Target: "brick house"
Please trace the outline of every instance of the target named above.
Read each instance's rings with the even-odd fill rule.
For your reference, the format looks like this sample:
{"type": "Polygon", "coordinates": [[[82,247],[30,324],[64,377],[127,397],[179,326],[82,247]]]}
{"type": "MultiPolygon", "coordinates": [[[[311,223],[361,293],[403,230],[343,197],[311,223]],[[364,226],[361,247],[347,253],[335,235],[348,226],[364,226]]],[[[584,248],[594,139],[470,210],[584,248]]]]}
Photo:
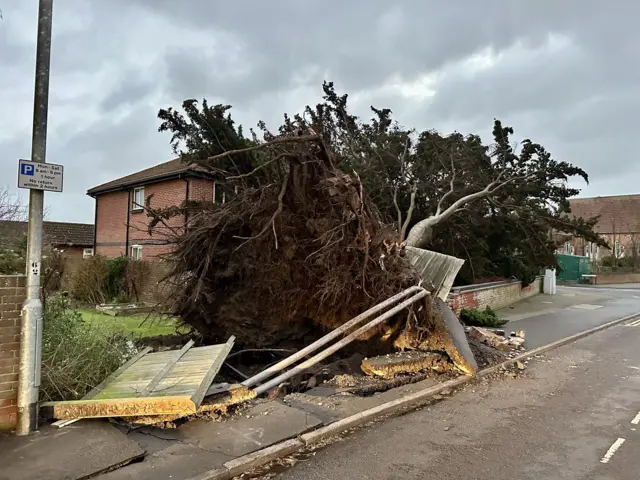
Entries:
{"type": "Polygon", "coordinates": [[[159,225],[151,235],[148,231],[149,218],[143,207],[147,205],[154,210],[179,205],[188,200],[197,201],[224,202],[224,194],[220,188],[216,193],[216,185],[211,175],[197,165],[184,163],[178,158],[89,189],[87,194],[95,199],[95,253],[110,257],[128,255],[135,259],[153,260],[171,250],[166,237],[167,230],[183,227],[185,221],[185,217],[175,217],[167,221],[167,227],[159,225]]]}
{"type": "MultiPolygon", "coordinates": [[[[45,221],[43,224],[43,239],[44,245],[48,245],[62,251],[65,257],[81,258],[93,255],[94,239],[94,225],[90,224],[62,222],[55,222],[45,221]]],[[[17,221],[5,220],[0,222],[0,247],[7,248],[14,248],[26,240],[28,229],[28,224],[24,221],[17,221]]]]}
{"type": "Polygon", "coordinates": [[[626,195],[570,199],[570,203],[572,214],[586,219],[599,216],[599,220],[594,229],[598,233],[609,242],[611,249],[604,249],[575,238],[566,242],[564,247],[565,253],[588,256],[593,260],[613,255],[617,258],[636,257],[640,255],[640,194],[626,195]]]}

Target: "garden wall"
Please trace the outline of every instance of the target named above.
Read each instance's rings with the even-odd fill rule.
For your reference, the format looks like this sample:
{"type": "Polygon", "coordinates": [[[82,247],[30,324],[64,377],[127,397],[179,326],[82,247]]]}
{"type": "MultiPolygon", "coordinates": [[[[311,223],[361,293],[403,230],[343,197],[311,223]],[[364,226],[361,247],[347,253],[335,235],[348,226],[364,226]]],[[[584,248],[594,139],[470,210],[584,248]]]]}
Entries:
{"type": "Polygon", "coordinates": [[[608,273],[604,274],[597,272],[596,283],[601,285],[608,284],[640,283],[640,273],[608,273]]]}
{"type": "Polygon", "coordinates": [[[16,275],[14,276],[0,276],[0,430],[10,430],[15,427],[17,418],[17,398],[19,363],[19,352],[21,313],[22,305],[26,297],[26,277],[16,275]]]}
{"type": "Polygon", "coordinates": [[[542,286],[542,277],[537,277],[531,284],[523,288],[521,282],[517,280],[511,280],[459,287],[454,287],[449,295],[448,302],[451,307],[458,315],[462,309],[467,308],[483,309],[488,306],[495,310],[509,306],[521,300],[535,295],[541,292],[542,286]]]}

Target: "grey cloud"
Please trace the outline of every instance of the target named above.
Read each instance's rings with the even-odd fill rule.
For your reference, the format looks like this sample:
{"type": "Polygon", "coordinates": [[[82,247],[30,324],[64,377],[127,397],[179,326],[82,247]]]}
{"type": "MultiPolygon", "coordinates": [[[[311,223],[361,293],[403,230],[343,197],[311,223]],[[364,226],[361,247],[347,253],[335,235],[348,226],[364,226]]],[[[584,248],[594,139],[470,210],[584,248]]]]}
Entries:
{"type": "MultiPolygon", "coordinates": [[[[322,80],[334,80],[339,90],[350,94],[359,113],[367,116],[369,104],[392,109],[401,123],[410,126],[479,133],[488,141],[494,116],[515,127],[517,138],[529,137],[545,145],[554,155],[585,167],[593,179],[585,194],[610,194],[635,190],[634,126],[640,100],[640,69],[634,61],[640,36],[636,26],[640,4],[619,1],[613,6],[597,0],[536,1],[470,0],[460,2],[363,0],[340,1],[282,0],[272,2],[237,0],[232,2],[155,0],[68,0],[55,6],[49,159],[66,165],[66,193],[51,198],[53,220],[91,221],[93,204],[83,193],[91,186],[171,158],[167,136],[157,133],[157,109],[178,105],[187,97],[234,104],[234,119],[248,127],[263,118],[275,129],[284,111],[293,112],[320,99],[322,80]],[[389,83],[413,82],[428,74],[434,74],[433,95],[422,98],[392,89],[389,83]],[[489,50],[496,56],[496,63],[472,74],[464,64],[471,56],[489,50]],[[558,50],[545,50],[550,38],[564,42],[558,50]]],[[[0,69],[11,74],[0,76],[0,111],[30,112],[32,98],[24,86],[33,84],[34,44],[24,32],[35,31],[35,4],[15,1],[4,10],[6,19],[0,22],[0,69]]],[[[21,115],[19,121],[0,123],[7,131],[0,132],[0,158],[16,159],[29,154],[30,126],[21,115]]],[[[16,183],[13,162],[0,162],[0,183],[16,183]]]]}

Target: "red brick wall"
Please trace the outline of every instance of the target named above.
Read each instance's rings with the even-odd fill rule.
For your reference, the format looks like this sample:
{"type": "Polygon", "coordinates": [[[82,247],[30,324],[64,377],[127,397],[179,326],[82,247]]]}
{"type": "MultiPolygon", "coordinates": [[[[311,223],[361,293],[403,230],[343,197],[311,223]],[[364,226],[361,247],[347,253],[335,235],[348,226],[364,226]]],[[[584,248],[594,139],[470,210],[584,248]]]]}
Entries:
{"type": "Polygon", "coordinates": [[[491,285],[481,284],[474,287],[473,289],[458,291],[454,288],[449,296],[448,302],[451,307],[458,315],[462,309],[467,308],[483,309],[488,306],[495,310],[511,305],[523,299],[540,293],[542,285],[542,277],[538,277],[533,283],[523,288],[520,281],[512,281],[491,285]]]}
{"type": "Polygon", "coordinates": [[[205,179],[195,178],[190,180],[190,186],[189,199],[199,201],[206,201],[210,202],[213,201],[213,181],[205,179]]]}
{"type": "Polygon", "coordinates": [[[15,428],[17,411],[17,395],[19,360],[20,319],[22,306],[26,296],[25,276],[0,276],[0,430],[9,430],[15,428]]]}
{"type": "MultiPolygon", "coordinates": [[[[128,204],[128,192],[122,191],[98,195],[96,203],[97,212],[96,235],[96,254],[100,254],[110,257],[116,257],[125,253],[127,237],[126,232],[128,204]]],[[[186,199],[187,189],[187,180],[189,184],[189,200],[212,201],[213,197],[213,181],[205,179],[191,178],[172,180],[146,185],[144,193],[145,199],[151,196],[150,207],[154,209],[162,209],[167,207],[180,205],[186,199]]],[[[160,224],[154,230],[153,234],[149,236],[148,229],[149,216],[143,211],[131,211],[129,219],[129,251],[132,245],[143,245],[142,260],[155,260],[159,256],[169,252],[172,246],[163,243],[167,241],[168,228],[160,224]]],[[[184,223],[184,217],[179,216],[167,221],[168,226],[172,228],[180,228],[184,223]]],[[[133,196],[133,189],[131,189],[131,199],[133,196]]]]}
{"type": "Polygon", "coordinates": [[[99,195],[96,200],[96,245],[95,254],[100,254],[109,257],[116,257],[125,253],[126,237],[126,230],[128,203],[128,192],[124,191],[120,192],[112,192],[99,195]]]}
{"type": "Polygon", "coordinates": [[[596,284],[615,284],[636,283],[640,283],[640,273],[621,273],[599,274],[598,272],[596,279],[596,284]]]}

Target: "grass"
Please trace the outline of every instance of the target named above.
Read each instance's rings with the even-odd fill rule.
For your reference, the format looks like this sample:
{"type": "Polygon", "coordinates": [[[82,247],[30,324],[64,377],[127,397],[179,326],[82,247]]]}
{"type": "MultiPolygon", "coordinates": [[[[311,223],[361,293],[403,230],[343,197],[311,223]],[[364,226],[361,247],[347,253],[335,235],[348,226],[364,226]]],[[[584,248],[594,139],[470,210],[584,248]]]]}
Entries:
{"type": "Polygon", "coordinates": [[[115,332],[119,332],[128,335],[132,335],[137,338],[186,333],[186,330],[178,327],[178,319],[156,316],[146,314],[131,316],[118,316],[114,317],[89,309],[79,309],[84,321],[91,324],[100,324],[106,326],[115,332]]]}

